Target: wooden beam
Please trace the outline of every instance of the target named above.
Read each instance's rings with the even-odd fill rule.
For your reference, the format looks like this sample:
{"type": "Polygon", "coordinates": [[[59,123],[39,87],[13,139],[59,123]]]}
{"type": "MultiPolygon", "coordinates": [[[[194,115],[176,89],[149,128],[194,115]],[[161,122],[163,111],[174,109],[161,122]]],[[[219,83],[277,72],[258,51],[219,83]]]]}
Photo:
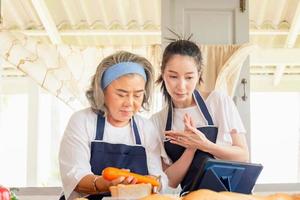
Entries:
{"type": "Polygon", "coordinates": [[[300,61],[299,57],[300,53],[300,48],[290,48],[292,49],[286,48],[275,48],[273,49],[259,49],[251,54],[250,57],[250,64],[251,66],[255,65],[262,66],[272,65],[273,66],[282,65],[286,66],[289,65],[293,66],[298,65],[300,65],[300,61]]]}
{"type": "MultiPolygon", "coordinates": [[[[59,35],[62,36],[157,36],[161,37],[161,31],[159,30],[96,30],[87,29],[83,30],[63,30],[59,31],[59,35]]],[[[48,33],[46,31],[40,30],[10,30],[13,32],[21,32],[29,36],[46,36],[48,33]]]]}
{"type": "MultiPolygon", "coordinates": [[[[73,28],[75,26],[77,22],[75,20],[72,16],[73,16],[72,12],[70,8],[67,3],[67,1],[61,1],[62,7],[64,10],[66,14],[67,18],[73,28]]],[[[79,45],[82,45],[83,43],[81,39],[77,37],[76,39],[79,45]]]]}
{"type": "MultiPolygon", "coordinates": [[[[300,31],[300,2],[298,1],[297,7],[291,24],[290,31],[286,40],[284,48],[293,48],[295,44],[297,38],[300,31]]],[[[283,65],[278,65],[278,66],[274,75],[274,80],[273,84],[276,86],[279,83],[284,72],[285,66],[287,65],[281,64],[283,65]]],[[[298,55],[300,55],[299,53],[298,55]]]]}
{"type": "MultiPolygon", "coordinates": [[[[93,22],[93,20],[89,14],[89,9],[87,7],[86,0],[80,0],[79,2],[85,18],[89,26],[91,26],[93,22]]],[[[94,44],[96,45],[98,44],[96,39],[94,38],[96,37],[93,37],[91,38],[94,44]]]]}
{"type": "MultiPolygon", "coordinates": [[[[276,67],[262,67],[250,66],[250,73],[251,75],[255,74],[259,75],[260,74],[270,74],[270,75],[275,73],[276,69],[276,67]]],[[[300,67],[290,67],[292,68],[288,67],[290,68],[285,68],[285,74],[289,74],[293,75],[291,74],[298,75],[296,74],[300,75],[300,67]]]]}
{"type": "Polygon", "coordinates": [[[45,0],[31,0],[34,7],[47,33],[50,39],[53,44],[58,44],[62,43],[62,40],[59,33],[55,23],[51,16],[51,15],[44,1],[45,0]]]}
{"type": "Polygon", "coordinates": [[[39,86],[32,80],[28,79],[28,108],[29,112],[27,114],[27,162],[26,185],[30,186],[37,185],[38,181],[38,147],[38,138],[39,110],[39,97],[39,86]]]}
{"type": "Polygon", "coordinates": [[[261,1],[261,2],[257,9],[258,9],[260,10],[257,10],[256,19],[257,24],[260,25],[263,23],[266,13],[266,11],[265,13],[267,7],[268,1],[266,0],[265,0],[261,1]]]}
{"type": "Polygon", "coordinates": [[[286,35],[290,34],[289,33],[289,30],[277,30],[261,29],[251,29],[249,32],[250,36],[265,36],[263,35],[271,36],[286,35]]]}
{"type": "MultiPolygon", "coordinates": [[[[21,29],[25,29],[26,28],[24,23],[21,17],[20,16],[19,12],[16,12],[16,7],[18,7],[14,5],[15,1],[4,1],[5,5],[3,5],[3,8],[0,9],[4,9],[4,7],[10,11],[7,11],[12,15],[16,23],[21,29]]],[[[3,21],[4,16],[2,14],[2,16],[1,16],[3,21]]],[[[2,20],[2,24],[3,22],[2,20]]]]}
{"type": "Polygon", "coordinates": [[[273,75],[250,75],[250,82],[251,82],[250,86],[250,90],[256,92],[272,92],[270,91],[277,92],[299,92],[300,90],[300,75],[283,75],[280,82],[275,86],[273,84],[273,75]]]}

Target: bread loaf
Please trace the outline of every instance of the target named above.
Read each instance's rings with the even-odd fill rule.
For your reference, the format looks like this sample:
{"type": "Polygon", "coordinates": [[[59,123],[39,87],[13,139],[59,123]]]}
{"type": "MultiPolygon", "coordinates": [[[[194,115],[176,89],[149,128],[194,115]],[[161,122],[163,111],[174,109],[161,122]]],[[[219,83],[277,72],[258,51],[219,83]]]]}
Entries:
{"type": "Polygon", "coordinates": [[[264,200],[294,200],[294,197],[288,194],[282,193],[275,193],[277,194],[273,194],[266,196],[264,200]]]}
{"type": "Polygon", "coordinates": [[[180,199],[182,198],[171,195],[165,195],[157,194],[154,194],[150,195],[146,197],[139,199],[142,200],[182,200],[180,199]]]}
{"type": "Polygon", "coordinates": [[[265,197],[256,195],[250,195],[238,193],[233,192],[223,191],[224,192],[219,192],[219,194],[221,194],[231,198],[233,200],[264,200],[265,197]]]}
{"type": "Polygon", "coordinates": [[[251,195],[237,193],[231,192],[216,192],[209,190],[205,189],[201,189],[190,193],[182,198],[182,200],[300,200],[300,195],[291,195],[283,193],[279,193],[273,194],[267,196],[251,195]]]}
{"type": "Polygon", "coordinates": [[[226,196],[208,189],[202,189],[194,191],[183,197],[183,200],[231,200],[231,197],[226,196]]]}
{"type": "Polygon", "coordinates": [[[120,184],[116,186],[112,186],[109,188],[112,197],[127,198],[141,198],[150,195],[152,191],[152,187],[151,184],[132,184],[128,185],[120,184]]]}
{"type": "Polygon", "coordinates": [[[293,196],[294,200],[300,200],[300,194],[294,194],[293,196]]]}

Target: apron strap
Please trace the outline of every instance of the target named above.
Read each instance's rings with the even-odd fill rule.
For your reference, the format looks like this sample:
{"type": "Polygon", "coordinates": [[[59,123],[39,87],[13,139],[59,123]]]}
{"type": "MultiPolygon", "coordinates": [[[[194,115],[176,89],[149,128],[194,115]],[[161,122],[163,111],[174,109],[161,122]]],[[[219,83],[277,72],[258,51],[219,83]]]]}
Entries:
{"type": "MultiPolygon", "coordinates": [[[[97,120],[96,135],[95,140],[103,140],[104,131],[105,123],[105,117],[99,114],[98,113],[97,120]]],[[[136,143],[137,144],[141,145],[141,141],[140,137],[136,123],[134,119],[134,117],[132,117],[131,123],[132,131],[133,131],[136,143]]]]}
{"type": "Polygon", "coordinates": [[[207,121],[208,125],[214,125],[213,122],[212,118],[203,99],[200,94],[196,89],[193,94],[197,104],[204,116],[207,121]]]}
{"type": "Polygon", "coordinates": [[[172,126],[172,123],[173,119],[172,121],[173,117],[173,107],[171,102],[169,105],[167,119],[167,121],[165,129],[167,131],[171,130],[172,126]]]}
{"type": "MultiPolygon", "coordinates": [[[[203,99],[200,94],[196,89],[193,93],[193,96],[197,105],[199,109],[202,113],[206,120],[209,126],[210,125],[214,125],[213,122],[212,118],[203,99]]],[[[172,126],[173,114],[173,108],[172,103],[169,105],[167,119],[165,130],[167,131],[171,130],[172,126]]]]}
{"type": "Polygon", "coordinates": [[[103,140],[104,129],[105,125],[105,117],[99,114],[97,116],[97,123],[96,132],[96,136],[95,140],[103,140]]]}
{"type": "Polygon", "coordinates": [[[140,137],[136,123],[134,119],[134,118],[133,116],[131,122],[132,120],[132,126],[131,127],[133,128],[133,132],[135,137],[136,144],[141,145],[141,141],[140,137]]]}

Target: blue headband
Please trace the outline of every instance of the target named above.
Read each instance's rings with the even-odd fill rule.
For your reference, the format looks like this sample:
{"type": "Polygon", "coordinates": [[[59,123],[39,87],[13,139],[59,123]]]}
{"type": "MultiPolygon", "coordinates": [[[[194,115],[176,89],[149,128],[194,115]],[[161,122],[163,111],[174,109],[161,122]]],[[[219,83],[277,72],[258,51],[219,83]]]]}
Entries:
{"type": "Polygon", "coordinates": [[[113,81],[124,75],[128,74],[132,74],[132,73],[141,75],[144,79],[146,82],[147,80],[146,74],[144,68],[140,64],[133,62],[120,62],[108,68],[103,74],[101,82],[101,88],[104,89],[113,81]]]}

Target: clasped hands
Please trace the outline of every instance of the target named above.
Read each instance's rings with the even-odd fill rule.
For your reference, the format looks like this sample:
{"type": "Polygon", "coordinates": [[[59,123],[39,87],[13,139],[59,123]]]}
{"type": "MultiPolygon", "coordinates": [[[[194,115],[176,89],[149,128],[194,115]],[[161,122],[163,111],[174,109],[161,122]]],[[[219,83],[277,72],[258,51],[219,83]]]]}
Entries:
{"type": "Polygon", "coordinates": [[[184,121],[185,129],[184,131],[176,131],[172,130],[168,131],[165,131],[165,136],[168,141],[169,139],[171,143],[179,145],[184,147],[188,149],[192,149],[194,150],[199,149],[203,151],[207,151],[209,144],[211,143],[202,132],[197,129],[194,124],[191,117],[187,114],[185,114],[183,121],[184,121]]]}

